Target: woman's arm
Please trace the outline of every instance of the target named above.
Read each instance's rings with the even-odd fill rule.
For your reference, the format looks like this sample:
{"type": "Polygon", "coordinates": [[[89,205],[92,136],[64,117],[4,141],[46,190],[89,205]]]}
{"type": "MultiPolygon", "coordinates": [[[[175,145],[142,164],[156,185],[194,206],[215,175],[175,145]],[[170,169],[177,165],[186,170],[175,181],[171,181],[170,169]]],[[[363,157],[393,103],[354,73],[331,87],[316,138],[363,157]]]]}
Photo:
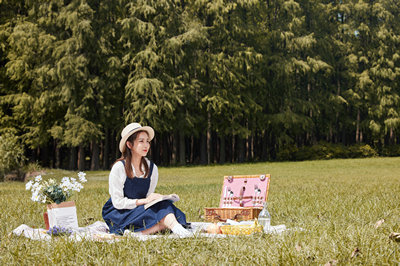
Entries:
{"type": "Polygon", "coordinates": [[[122,162],[118,162],[112,167],[109,177],[109,191],[113,205],[117,209],[133,209],[138,206],[146,204],[162,196],[158,193],[154,193],[154,191],[158,181],[158,168],[154,165],[149,191],[146,198],[140,199],[130,199],[124,196],[123,187],[124,189],[124,184],[126,180],[126,176],[125,169],[122,162]]]}
{"type": "Polygon", "coordinates": [[[137,207],[136,203],[137,199],[130,199],[126,197],[124,197],[124,193],[123,190],[126,177],[124,178],[111,172],[109,178],[109,191],[111,198],[113,204],[116,209],[133,209],[137,207]]]}
{"type": "Polygon", "coordinates": [[[116,162],[113,166],[110,172],[109,179],[109,191],[113,205],[117,209],[133,209],[137,207],[137,199],[130,199],[124,196],[123,188],[127,177],[126,178],[125,168],[122,162],[116,162]]]}

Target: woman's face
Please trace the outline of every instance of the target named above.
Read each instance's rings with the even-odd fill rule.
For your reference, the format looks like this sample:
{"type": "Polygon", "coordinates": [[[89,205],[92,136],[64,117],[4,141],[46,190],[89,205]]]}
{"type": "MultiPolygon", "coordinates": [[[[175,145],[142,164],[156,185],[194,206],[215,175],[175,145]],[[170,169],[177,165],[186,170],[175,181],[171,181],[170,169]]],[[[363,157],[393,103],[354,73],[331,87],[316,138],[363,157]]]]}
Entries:
{"type": "Polygon", "coordinates": [[[143,132],[139,132],[136,138],[133,142],[133,146],[131,142],[127,142],[127,144],[130,149],[132,153],[132,155],[142,156],[146,156],[150,148],[150,141],[147,132],[141,131],[143,132]]]}

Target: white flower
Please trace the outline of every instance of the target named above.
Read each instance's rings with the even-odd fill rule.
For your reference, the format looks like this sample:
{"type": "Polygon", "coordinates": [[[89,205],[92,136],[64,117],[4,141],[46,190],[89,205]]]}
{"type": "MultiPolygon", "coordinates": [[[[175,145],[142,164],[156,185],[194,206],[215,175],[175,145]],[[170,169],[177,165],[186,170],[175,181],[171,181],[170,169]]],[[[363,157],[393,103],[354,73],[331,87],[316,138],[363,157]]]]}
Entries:
{"type": "Polygon", "coordinates": [[[39,195],[40,191],[39,189],[33,189],[35,190],[30,190],[32,191],[32,195],[39,195]]]}
{"type": "Polygon", "coordinates": [[[71,183],[70,179],[68,177],[64,177],[61,181],[60,187],[61,186],[62,188],[66,188],[70,187],[71,183]]]}
{"type": "Polygon", "coordinates": [[[40,200],[40,196],[36,193],[32,193],[32,195],[31,200],[35,202],[39,202],[40,200]]]}
{"type": "Polygon", "coordinates": [[[72,190],[80,192],[81,189],[83,188],[82,184],[78,183],[80,182],[75,182],[73,185],[73,186],[72,190]]]}
{"type": "Polygon", "coordinates": [[[42,203],[46,203],[47,196],[46,198],[45,194],[42,198],[42,202],[41,200],[42,203]]]}
{"type": "Polygon", "coordinates": [[[34,191],[36,191],[40,184],[38,183],[34,183],[31,188],[32,193],[34,191]]]}
{"type": "Polygon", "coordinates": [[[32,180],[30,181],[26,184],[26,190],[30,190],[33,184],[33,181],[32,180]]]}
{"type": "Polygon", "coordinates": [[[40,182],[42,179],[41,175],[39,175],[35,177],[35,180],[36,182],[40,182]]]}
{"type": "Polygon", "coordinates": [[[83,182],[81,183],[87,182],[86,175],[87,174],[83,172],[79,172],[78,175],[80,182],[83,182]]]}

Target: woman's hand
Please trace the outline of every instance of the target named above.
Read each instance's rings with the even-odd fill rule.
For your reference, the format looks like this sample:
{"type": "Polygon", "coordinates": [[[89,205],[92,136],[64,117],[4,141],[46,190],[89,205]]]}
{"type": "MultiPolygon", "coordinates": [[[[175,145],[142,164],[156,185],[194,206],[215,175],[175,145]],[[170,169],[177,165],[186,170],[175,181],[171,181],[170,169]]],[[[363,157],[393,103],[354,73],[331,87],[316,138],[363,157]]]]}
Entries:
{"type": "Polygon", "coordinates": [[[163,195],[158,193],[152,193],[145,199],[146,203],[144,204],[146,204],[150,202],[158,199],[163,197],[163,195]]]}

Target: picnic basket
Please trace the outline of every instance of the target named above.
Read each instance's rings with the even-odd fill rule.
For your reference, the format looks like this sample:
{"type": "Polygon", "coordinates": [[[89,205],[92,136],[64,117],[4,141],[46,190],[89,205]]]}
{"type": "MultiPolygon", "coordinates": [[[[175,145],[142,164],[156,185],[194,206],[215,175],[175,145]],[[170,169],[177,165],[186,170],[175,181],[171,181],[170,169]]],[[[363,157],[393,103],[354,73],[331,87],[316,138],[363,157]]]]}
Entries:
{"type": "Polygon", "coordinates": [[[221,194],[219,207],[207,207],[204,209],[205,215],[205,220],[214,222],[217,221],[226,221],[227,219],[236,220],[252,220],[257,218],[262,209],[264,202],[266,202],[268,197],[269,185],[271,176],[268,174],[264,174],[260,175],[247,175],[225,176],[224,177],[221,194]]]}

